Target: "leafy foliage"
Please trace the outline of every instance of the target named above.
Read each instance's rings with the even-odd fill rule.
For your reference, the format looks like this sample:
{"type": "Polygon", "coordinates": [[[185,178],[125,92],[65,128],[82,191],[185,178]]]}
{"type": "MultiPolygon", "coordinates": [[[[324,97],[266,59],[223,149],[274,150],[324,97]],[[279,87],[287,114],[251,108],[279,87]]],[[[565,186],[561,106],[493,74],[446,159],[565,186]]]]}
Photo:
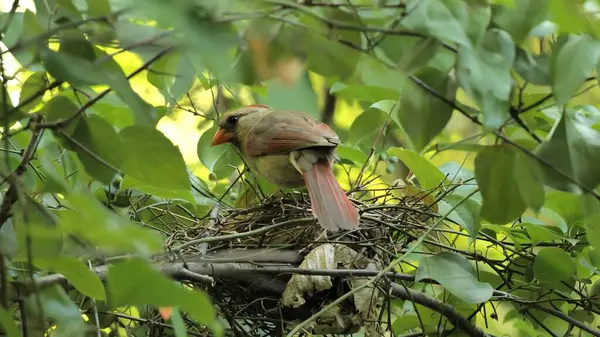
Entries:
{"type": "MultiPolygon", "coordinates": [[[[378,328],[395,334],[466,335],[549,335],[598,336],[600,307],[600,110],[599,106],[600,53],[598,1],[544,0],[481,1],[467,0],[301,1],[270,0],[258,1],[24,0],[2,2],[0,17],[0,115],[3,127],[0,166],[0,332],[13,336],[152,335],[160,330],[163,336],[234,335],[230,330],[250,332],[251,317],[239,317],[223,310],[223,298],[209,298],[207,291],[215,280],[156,258],[162,253],[180,256],[191,238],[205,240],[193,247],[195,255],[207,254],[205,231],[218,232],[209,225],[219,209],[254,207],[277,188],[251,172],[233,147],[210,147],[223,112],[248,104],[267,104],[278,109],[300,109],[330,124],[342,139],[335,173],[361,208],[381,211],[377,224],[399,228],[408,223],[419,230],[395,241],[391,252],[407,292],[422,299],[386,299],[378,328]],[[388,215],[375,205],[391,198],[427,204],[418,219],[388,215]]],[[[281,334],[308,326],[317,316],[311,315],[303,324],[276,324],[281,334]]],[[[235,233],[225,233],[225,247],[235,248],[235,233]]]]}

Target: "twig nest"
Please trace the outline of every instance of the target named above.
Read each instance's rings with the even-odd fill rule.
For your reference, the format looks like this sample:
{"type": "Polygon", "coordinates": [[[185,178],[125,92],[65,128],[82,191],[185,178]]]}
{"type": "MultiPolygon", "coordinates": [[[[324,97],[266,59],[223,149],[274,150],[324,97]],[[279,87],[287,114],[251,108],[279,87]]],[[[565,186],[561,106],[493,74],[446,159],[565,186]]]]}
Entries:
{"type": "Polygon", "coordinates": [[[338,269],[379,271],[386,266],[426,229],[427,214],[431,214],[431,206],[425,202],[426,198],[405,198],[392,187],[385,191],[378,191],[379,196],[371,197],[357,205],[361,210],[360,229],[333,233],[322,236],[323,230],[312,217],[309,200],[301,196],[272,200],[251,208],[221,210],[217,224],[209,230],[209,219],[185,234],[190,238],[210,238],[209,246],[201,248],[189,245],[182,253],[187,261],[197,261],[191,255],[198,256],[215,282],[210,286],[203,286],[217,304],[224,317],[233,317],[244,322],[245,336],[281,336],[283,332],[314,315],[326,306],[336,302],[335,306],[305,328],[313,334],[328,335],[350,334],[363,328],[366,336],[383,336],[381,309],[385,302],[385,294],[377,288],[379,284],[366,286],[342,301],[335,301],[354,289],[363,286],[372,277],[356,276],[343,272],[335,273],[338,269]],[[333,271],[328,275],[300,271],[314,269],[333,271]]]}

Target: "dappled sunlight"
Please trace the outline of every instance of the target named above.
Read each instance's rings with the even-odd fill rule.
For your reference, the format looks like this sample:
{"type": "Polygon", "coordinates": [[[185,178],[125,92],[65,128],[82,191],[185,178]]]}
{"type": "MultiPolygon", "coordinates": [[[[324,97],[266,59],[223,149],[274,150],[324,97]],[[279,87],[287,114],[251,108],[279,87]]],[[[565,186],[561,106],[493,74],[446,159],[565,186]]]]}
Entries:
{"type": "Polygon", "coordinates": [[[201,117],[195,116],[188,112],[175,110],[168,116],[162,118],[157,125],[157,128],[162,132],[178,147],[182,154],[184,159],[188,165],[193,167],[199,163],[197,152],[197,143],[203,131],[198,129],[199,120],[201,117]]]}
{"type": "Polygon", "coordinates": [[[349,335],[367,337],[392,336],[600,336],[600,86],[600,16],[595,1],[544,0],[450,1],[439,0],[367,1],[217,1],[9,0],[0,2],[0,114],[2,133],[0,168],[0,334],[11,336],[100,335],[247,336],[349,335]]]}

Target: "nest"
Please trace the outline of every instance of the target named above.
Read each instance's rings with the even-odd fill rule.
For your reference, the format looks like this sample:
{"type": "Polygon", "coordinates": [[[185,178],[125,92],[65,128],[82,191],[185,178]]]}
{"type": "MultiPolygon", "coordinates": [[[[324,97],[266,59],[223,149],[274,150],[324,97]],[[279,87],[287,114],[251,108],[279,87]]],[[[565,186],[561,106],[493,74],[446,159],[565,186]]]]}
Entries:
{"type": "MultiPolygon", "coordinates": [[[[428,219],[434,214],[431,206],[424,202],[425,198],[405,198],[391,188],[380,197],[372,198],[367,202],[354,201],[360,210],[361,224],[358,230],[327,233],[314,220],[310,211],[310,202],[300,193],[270,199],[255,207],[246,209],[232,209],[214,208],[209,216],[185,234],[188,241],[178,253],[178,258],[184,259],[188,265],[195,264],[191,269],[213,278],[210,284],[199,285],[212,299],[218,308],[218,314],[228,322],[230,334],[236,336],[280,336],[353,288],[362,285],[371,275],[350,275],[347,270],[362,270],[376,273],[402,254],[403,250],[425,230],[428,219]],[[321,270],[320,275],[311,275],[311,270],[321,270]]],[[[344,300],[304,330],[314,334],[350,335],[364,327],[367,336],[382,336],[390,316],[381,314],[389,301],[384,278],[375,286],[367,287],[344,300]]]]}

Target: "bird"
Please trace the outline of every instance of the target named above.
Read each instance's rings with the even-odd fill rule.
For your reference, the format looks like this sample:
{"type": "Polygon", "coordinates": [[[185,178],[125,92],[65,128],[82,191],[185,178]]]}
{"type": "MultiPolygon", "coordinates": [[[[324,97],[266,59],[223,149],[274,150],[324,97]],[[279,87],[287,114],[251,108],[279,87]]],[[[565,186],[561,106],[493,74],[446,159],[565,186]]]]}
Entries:
{"type": "Polygon", "coordinates": [[[328,125],[301,111],[274,109],[266,105],[252,104],[230,111],[222,118],[211,142],[211,146],[229,143],[236,147],[244,160],[255,171],[279,187],[297,188],[306,186],[310,198],[312,214],[326,231],[353,230],[359,227],[360,216],[356,207],[349,199],[337,180],[333,171],[333,162],[337,157],[335,150],[340,141],[339,137],[328,125]]]}

